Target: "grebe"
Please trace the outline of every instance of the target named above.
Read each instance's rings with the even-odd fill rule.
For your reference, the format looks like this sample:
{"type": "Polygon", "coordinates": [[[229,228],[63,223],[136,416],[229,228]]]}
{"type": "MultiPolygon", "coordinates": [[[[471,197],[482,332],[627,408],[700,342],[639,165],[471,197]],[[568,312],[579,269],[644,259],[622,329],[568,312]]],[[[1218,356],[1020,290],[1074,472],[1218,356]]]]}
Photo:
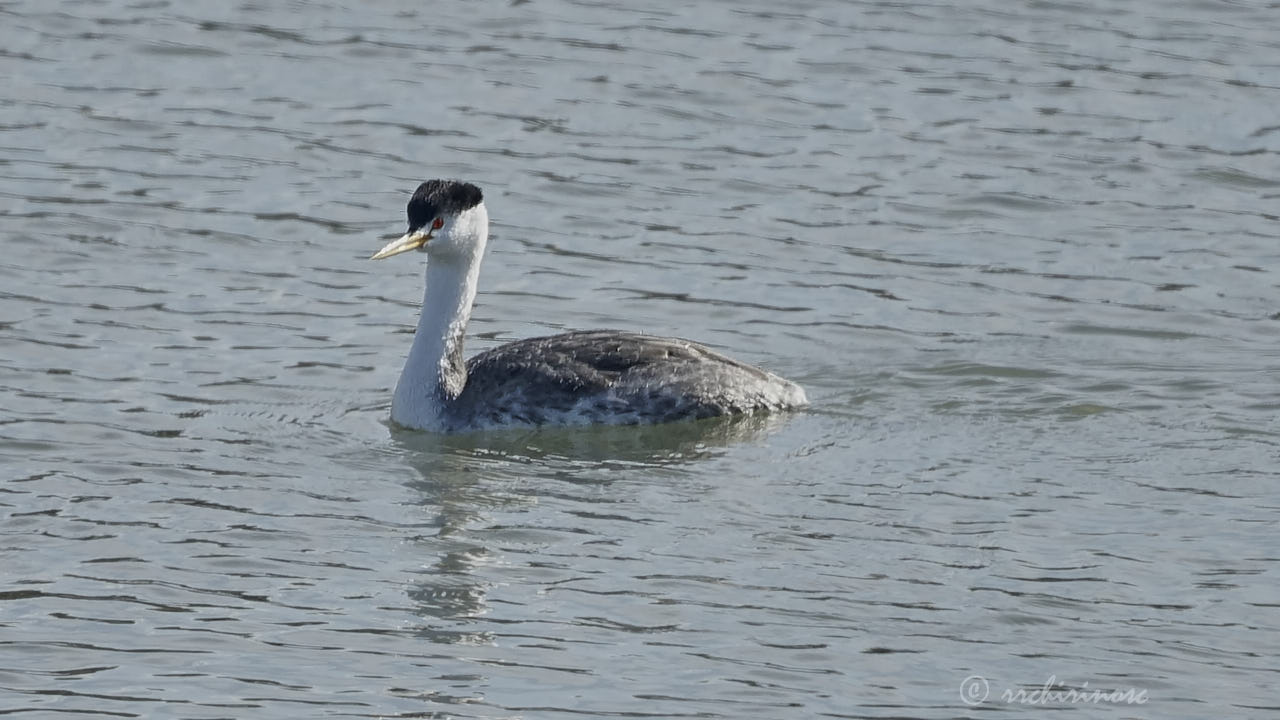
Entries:
{"type": "Polygon", "coordinates": [[[405,427],[441,432],[452,432],[509,426],[654,423],[798,407],[807,403],[802,387],[690,341],[609,330],[580,331],[514,341],[463,360],[463,346],[488,233],[488,216],[479,187],[458,180],[431,180],[420,184],[407,204],[409,230],[370,257],[377,260],[417,249],[427,254],[425,295],[413,343],[393,396],[391,420],[405,427]]]}

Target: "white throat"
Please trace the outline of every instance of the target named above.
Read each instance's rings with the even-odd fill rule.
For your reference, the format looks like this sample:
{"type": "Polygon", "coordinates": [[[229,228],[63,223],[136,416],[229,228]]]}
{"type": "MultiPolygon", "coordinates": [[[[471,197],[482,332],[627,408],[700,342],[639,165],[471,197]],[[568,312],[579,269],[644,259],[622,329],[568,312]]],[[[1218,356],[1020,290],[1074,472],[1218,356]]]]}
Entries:
{"type": "Polygon", "coordinates": [[[463,342],[477,288],[478,275],[487,238],[488,224],[487,211],[482,203],[452,218],[427,244],[426,286],[419,320],[412,345],[393,397],[391,416],[396,423],[412,428],[436,430],[447,429],[447,413],[450,405],[462,391],[466,381],[463,342]]]}

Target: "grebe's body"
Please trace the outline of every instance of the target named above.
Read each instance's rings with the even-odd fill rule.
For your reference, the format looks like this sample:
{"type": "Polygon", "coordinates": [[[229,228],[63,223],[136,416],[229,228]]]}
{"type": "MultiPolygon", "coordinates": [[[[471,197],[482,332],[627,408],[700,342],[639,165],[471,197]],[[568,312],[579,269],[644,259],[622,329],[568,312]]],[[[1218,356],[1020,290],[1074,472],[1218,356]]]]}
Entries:
{"type": "Polygon", "coordinates": [[[428,254],[425,295],[416,334],[392,401],[392,420],[407,427],[446,432],[518,425],[626,424],[651,423],[797,407],[807,403],[803,389],[793,383],[689,341],[608,330],[582,331],[516,341],[481,353],[464,362],[463,347],[488,230],[488,218],[479,187],[463,182],[434,180],[421,184],[408,204],[409,231],[374,254],[374,260],[420,248],[428,254]]]}

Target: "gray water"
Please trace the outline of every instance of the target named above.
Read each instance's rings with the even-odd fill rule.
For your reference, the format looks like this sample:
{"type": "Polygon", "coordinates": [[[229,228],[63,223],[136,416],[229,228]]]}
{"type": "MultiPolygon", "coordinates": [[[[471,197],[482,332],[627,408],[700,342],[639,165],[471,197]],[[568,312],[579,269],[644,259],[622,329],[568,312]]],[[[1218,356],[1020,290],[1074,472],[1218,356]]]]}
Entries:
{"type": "Polygon", "coordinates": [[[606,2],[142,3],[17,1],[0,4],[0,462],[0,713],[16,717],[910,718],[1067,713],[1072,717],[1260,717],[1280,710],[1280,542],[1277,262],[1280,258],[1280,9],[1268,2],[712,2],[650,6],[606,2]],[[612,327],[695,338],[804,384],[813,406],[799,414],[662,427],[524,431],[441,438],[391,428],[387,411],[421,299],[421,258],[364,259],[403,227],[408,192],[426,177],[462,177],[484,186],[494,228],[468,349],[568,328],[612,327]],[[1045,687],[1125,694],[1132,702],[1028,694],[1045,687]]]}

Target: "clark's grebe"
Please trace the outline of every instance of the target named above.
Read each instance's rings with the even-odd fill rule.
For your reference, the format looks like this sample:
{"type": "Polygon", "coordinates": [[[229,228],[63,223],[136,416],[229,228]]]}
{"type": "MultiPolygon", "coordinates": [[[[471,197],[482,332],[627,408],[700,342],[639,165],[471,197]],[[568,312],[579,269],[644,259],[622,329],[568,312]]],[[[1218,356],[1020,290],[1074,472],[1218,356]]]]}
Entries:
{"type": "Polygon", "coordinates": [[[789,381],[686,340],[607,330],[581,331],[515,341],[463,360],[463,346],[488,233],[488,215],[478,186],[455,180],[433,180],[420,184],[407,205],[409,232],[381,248],[371,259],[381,259],[416,249],[427,252],[426,288],[416,334],[393,397],[391,419],[406,427],[445,432],[517,425],[618,423],[653,423],[795,407],[806,404],[805,391],[789,381]]]}

